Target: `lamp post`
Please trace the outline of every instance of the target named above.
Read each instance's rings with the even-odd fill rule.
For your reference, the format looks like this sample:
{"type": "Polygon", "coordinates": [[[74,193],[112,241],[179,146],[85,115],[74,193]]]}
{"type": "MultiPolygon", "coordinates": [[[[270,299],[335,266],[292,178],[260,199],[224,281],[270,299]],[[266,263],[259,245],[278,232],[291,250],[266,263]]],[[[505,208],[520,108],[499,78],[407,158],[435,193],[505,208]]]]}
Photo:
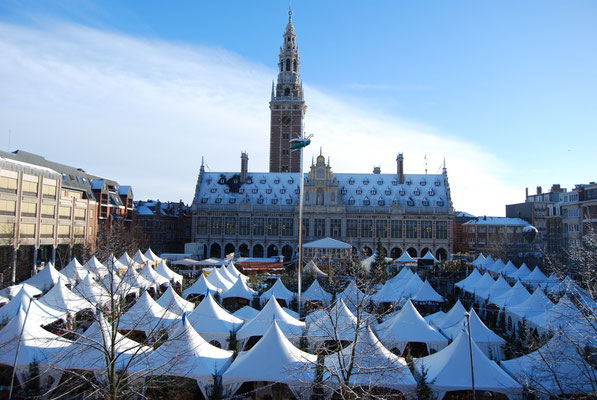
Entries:
{"type": "Polygon", "coordinates": [[[303,149],[311,143],[311,137],[314,135],[309,135],[308,137],[304,137],[303,125],[301,123],[301,138],[295,138],[290,140],[291,144],[290,151],[300,151],[300,162],[299,177],[300,181],[299,185],[299,219],[298,223],[299,227],[299,238],[298,271],[297,269],[298,277],[298,291],[297,295],[298,303],[298,309],[300,314],[301,308],[302,282],[301,272],[302,268],[302,233],[303,227],[302,223],[303,219],[303,199],[304,187],[303,164],[303,149]]]}
{"type": "Polygon", "coordinates": [[[468,337],[469,344],[470,364],[471,371],[472,393],[472,399],[474,400],[476,399],[475,388],[474,368],[473,355],[472,338],[471,334],[470,317],[470,312],[466,312],[465,315],[467,321],[468,337]]]}

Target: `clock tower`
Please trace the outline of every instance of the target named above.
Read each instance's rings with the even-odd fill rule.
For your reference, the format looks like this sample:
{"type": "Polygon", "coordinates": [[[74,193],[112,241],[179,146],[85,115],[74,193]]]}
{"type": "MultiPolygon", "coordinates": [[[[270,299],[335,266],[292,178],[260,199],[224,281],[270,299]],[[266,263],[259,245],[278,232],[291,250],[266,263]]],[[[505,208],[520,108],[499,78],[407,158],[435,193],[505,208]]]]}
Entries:
{"type": "Polygon", "coordinates": [[[296,44],[296,36],[292,22],[292,11],[289,9],[289,18],[283,38],[283,44],[280,49],[278,66],[279,72],[276,84],[272,83],[272,89],[270,105],[271,114],[270,127],[270,172],[300,172],[300,151],[291,152],[289,139],[301,137],[302,132],[303,120],[307,107],[304,100],[302,84],[299,72],[300,64],[300,58],[298,48],[296,44]]]}

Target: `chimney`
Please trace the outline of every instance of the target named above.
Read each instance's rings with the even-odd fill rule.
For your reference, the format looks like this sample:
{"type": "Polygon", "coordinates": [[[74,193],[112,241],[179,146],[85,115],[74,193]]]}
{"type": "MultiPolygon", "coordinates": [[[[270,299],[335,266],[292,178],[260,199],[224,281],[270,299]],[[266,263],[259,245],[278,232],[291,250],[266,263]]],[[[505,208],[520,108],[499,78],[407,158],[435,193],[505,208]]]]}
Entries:
{"type": "Polygon", "coordinates": [[[243,184],[246,180],[247,175],[248,171],[248,162],[249,158],[247,153],[245,152],[241,152],[241,167],[240,180],[243,184]]]}
{"type": "Polygon", "coordinates": [[[525,189],[525,199],[528,199],[529,195],[529,191],[527,186],[525,189]]]}
{"type": "Polygon", "coordinates": [[[541,186],[537,186],[537,194],[542,194],[542,188],[541,186]]]}
{"type": "Polygon", "coordinates": [[[551,192],[562,192],[561,185],[559,184],[553,184],[551,190],[551,192]]]}
{"type": "Polygon", "coordinates": [[[404,161],[403,153],[399,153],[396,160],[397,162],[397,169],[398,183],[403,185],[404,181],[404,172],[403,159],[404,161]]]}
{"type": "Polygon", "coordinates": [[[381,174],[381,168],[378,166],[374,166],[373,173],[374,174],[381,174]]]}

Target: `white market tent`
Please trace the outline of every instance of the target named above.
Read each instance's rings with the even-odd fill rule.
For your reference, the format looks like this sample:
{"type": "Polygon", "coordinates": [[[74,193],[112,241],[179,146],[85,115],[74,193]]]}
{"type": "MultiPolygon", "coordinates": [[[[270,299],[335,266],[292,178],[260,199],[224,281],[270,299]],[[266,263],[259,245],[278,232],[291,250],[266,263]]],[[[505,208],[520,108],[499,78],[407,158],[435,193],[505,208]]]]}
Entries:
{"type": "MultiPolygon", "coordinates": [[[[472,338],[482,351],[490,358],[494,360],[501,360],[503,356],[502,346],[506,343],[504,339],[499,336],[486,326],[478,316],[474,309],[471,309],[470,314],[470,327],[472,338]]],[[[451,327],[441,330],[450,340],[454,340],[462,331],[468,329],[467,320],[464,316],[461,322],[451,327]]]]}
{"type": "Polygon", "coordinates": [[[119,329],[141,331],[145,332],[148,336],[156,330],[166,328],[174,321],[180,318],[177,314],[162,307],[153,300],[146,291],[145,291],[128,311],[120,317],[119,324],[119,329]]]}
{"type": "Polygon", "coordinates": [[[238,310],[233,313],[232,315],[245,321],[251,320],[259,314],[259,310],[253,308],[249,306],[244,306],[238,310]]]}
{"type": "Polygon", "coordinates": [[[305,327],[305,323],[293,317],[283,310],[278,303],[275,296],[272,296],[257,316],[247,322],[238,330],[237,335],[238,340],[247,340],[254,336],[263,336],[269,328],[274,319],[287,338],[297,343],[305,327]]]}
{"type": "Polygon", "coordinates": [[[359,330],[356,343],[352,343],[336,354],[332,354],[326,357],[324,363],[324,375],[323,379],[327,381],[326,385],[333,386],[341,384],[338,380],[345,376],[346,367],[352,362],[354,366],[348,384],[352,386],[361,386],[366,388],[375,387],[389,388],[409,394],[414,394],[417,384],[404,359],[390,352],[373,333],[369,327],[364,327],[359,330]]]}
{"type": "Polygon", "coordinates": [[[496,281],[489,288],[477,291],[475,294],[478,298],[487,299],[494,298],[503,294],[510,290],[511,288],[510,284],[500,275],[496,281]]]}
{"type": "Polygon", "coordinates": [[[411,298],[420,290],[424,283],[420,278],[418,274],[413,274],[409,281],[405,283],[402,289],[401,296],[403,299],[411,298]]]}
{"type": "Polygon", "coordinates": [[[286,305],[289,305],[292,300],[295,296],[295,293],[287,289],[280,278],[278,278],[272,287],[265,292],[260,296],[260,300],[261,304],[266,303],[273,295],[277,299],[285,301],[286,305]]]}
{"type": "Polygon", "coordinates": [[[233,283],[235,283],[238,278],[239,277],[233,274],[223,265],[217,268],[222,276],[229,281],[233,283]]]}
{"type": "Polygon", "coordinates": [[[343,300],[346,305],[350,310],[355,311],[359,306],[366,305],[370,299],[370,295],[367,295],[360,290],[356,285],[354,280],[349,283],[349,284],[343,291],[336,296],[336,300],[343,300]]]}
{"type": "Polygon", "coordinates": [[[548,398],[556,396],[567,399],[570,394],[586,394],[595,392],[594,384],[597,380],[597,372],[592,365],[587,362],[584,344],[579,344],[560,334],[556,334],[553,338],[536,351],[518,358],[501,362],[501,366],[511,375],[515,377],[519,382],[536,390],[539,398],[548,398]]]}
{"type": "Polygon", "coordinates": [[[353,247],[350,244],[328,237],[317,240],[304,244],[303,243],[304,257],[309,258],[332,260],[349,258],[353,247]]]}
{"type": "Polygon", "coordinates": [[[526,283],[535,287],[545,284],[547,280],[547,276],[542,272],[538,266],[536,266],[531,272],[531,273],[521,278],[521,280],[525,283],[526,283]]]}
{"type": "Polygon", "coordinates": [[[446,313],[440,310],[441,311],[425,316],[424,319],[426,322],[433,326],[437,326],[436,322],[442,319],[446,314],[446,313]]]}
{"type": "Polygon", "coordinates": [[[221,296],[222,300],[229,298],[238,298],[247,300],[251,302],[257,294],[257,292],[247,286],[245,282],[241,277],[237,277],[235,282],[233,286],[229,289],[224,292],[221,296]]]}
{"type": "Polygon", "coordinates": [[[182,275],[175,272],[167,266],[165,260],[163,260],[155,267],[155,272],[169,280],[180,285],[182,285],[183,277],[182,275]]]}
{"type": "Polygon", "coordinates": [[[575,325],[583,322],[589,320],[589,318],[580,312],[576,306],[567,295],[564,295],[557,304],[548,310],[542,313],[529,318],[528,322],[544,332],[560,330],[561,329],[567,331],[575,325]]]}
{"type": "Polygon", "coordinates": [[[93,273],[97,275],[100,279],[102,278],[109,273],[109,271],[107,267],[100,262],[94,254],[84,265],[84,268],[93,273]]]}
{"type": "Polygon", "coordinates": [[[8,321],[15,317],[21,309],[27,310],[29,306],[29,303],[34,299],[25,288],[22,288],[9,302],[2,307],[0,307],[0,324],[8,321]]]}
{"type": "Polygon", "coordinates": [[[140,289],[154,288],[157,292],[158,287],[157,283],[149,280],[142,276],[136,271],[134,267],[129,267],[126,271],[122,277],[122,281],[126,284],[132,287],[140,289]]]}
{"type": "Polygon", "coordinates": [[[509,276],[518,270],[518,269],[509,259],[508,261],[504,267],[501,271],[498,271],[504,276],[509,276]]]}
{"type": "Polygon", "coordinates": [[[34,300],[32,304],[30,313],[34,315],[36,319],[40,321],[42,325],[51,323],[60,319],[66,319],[68,314],[74,317],[74,314],[85,309],[91,309],[95,307],[87,300],[76,294],[67,288],[61,279],[54,287],[38,300],[34,300]]]}
{"type": "Polygon", "coordinates": [[[457,300],[453,307],[441,318],[437,318],[434,322],[434,326],[435,326],[441,330],[448,328],[457,324],[462,320],[462,318],[467,312],[460,300],[457,300]]]}
{"type": "Polygon", "coordinates": [[[439,303],[444,302],[444,298],[438,293],[435,290],[429,283],[428,280],[425,280],[420,288],[412,298],[411,298],[413,302],[420,303],[439,303]]]}
{"type": "Polygon", "coordinates": [[[501,258],[498,258],[489,268],[490,271],[496,274],[501,273],[501,272],[505,266],[505,264],[501,258]]]}
{"type": "Polygon", "coordinates": [[[170,285],[170,280],[156,272],[152,266],[148,262],[141,270],[139,273],[139,276],[146,279],[148,281],[156,284],[158,287],[164,285],[170,285]]]}
{"type": "Polygon", "coordinates": [[[138,296],[141,289],[133,286],[126,281],[122,280],[116,273],[110,273],[105,275],[102,281],[101,285],[107,289],[109,293],[113,293],[120,296],[125,297],[131,295],[138,296]]]}
{"type": "Polygon", "coordinates": [[[467,291],[476,295],[477,291],[485,292],[486,291],[496,282],[489,272],[484,273],[482,277],[475,282],[469,287],[467,291]]]}
{"type": "Polygon", "coordinates": [[[110,302],[110,294],[106,288],[101,284],[100,284],[93,279],[93,274],[88,272],[86,276],[78,285],[73,288],[73,292],[78,295],[86,301],[90,306],[94,308],[110,302]]]}
{"type": "Polygon", "coordinates": [[[133,261],[136,263],[141,265],[146,263],[151,262],[140,250],[139,248],[133,257],[133,261]]]}
{"type": "Polygon", "coordinates": [[[125,251],[119,259],[120,262],[128,268],[131,267],[136,267],[135,263],[136,264],[137,264],[129,255],[127,251],[125,251]]]}
{"type": "Polygon", "coordinates": [[[411,270],[407,267],[402,267],[404,268],[401,268],[397,275],[387,280],[386,282],[389,282],[397,287],[398,287],[405,283],[411,278],[413,274],[411,270]]]}
{"type": "Polygon", "coordinates": [[[231,261],[227,263],[225,267],[231,275],[242,278],[245,282],[248,281],[249,278],[245,275],[242,274],[236,267],[232,261],[231,261]]]}
{"type": "Polygon", "coordinates": [[[57,270],[51,262],[48,262],[44,268],[35,275],[22,282],[22,283],[30,285],[35,287],[42,291],[47,291],[53,286],[60,280],[69,284],[71,280],[57,270]]]}
{"type": "Polygon", "coordinates": [[[316,279],[322,277],[327,277],[328,275],[322,271],[318,267],[313,260],[311,260],[303,267],[302,272],[305,275],[313,275],[316,279]]]}
{"type": "Polygon", "coordinates": [[[357,318],[348,308],[341,299],[336,302],[332,308],[317,314],[318,318],[310,323],[308,329],[307,336],[312,344],[317,346],[326,341],[344,341],[353,342],[356,329],[362,329],[365,325],[365,321],[361,321],[359,326],[357,318]]]}
{"type": "Polygon", "coordinates": [[[209,343],[184,319],[174,323],[168,338],[162,345],[135,364],[132,370],[137,371],[151,371],[150,374],[156,376],[174,376],[190,378],[196,380],[203,394],[207,398],[206,394],[208,386],[213,384],[213,375],[222,373],[232,362],[233,352],[218,348],[209,343]]]}
{"type": "Polygon", "coordinates": [[[72,282],[79,282],[83,280],[87,275],[88,271],[79,262],[76,258],[73,258],[68,265],[59,271],[72,282]]]}
{"type": "Polygon", "coordinates": [[[425,255],[420,259],[425,260],[432,261],[435,263],[439,263],[439,262],[435,256],[434,256],[430,250],[428,250],[425,255]]]}
{"type": "Polygon", "coordinates": [[[311,301],[314,302],[321,302],[324,306],[328,306],[331,302],[333,296],[322,288],[317,279],[314,279],[313,283],[309,287],[306,291],[302,293],[301,300],[304,303],[311,301]]]}
{"type": "Polygon", "coordinates": [[[232,364],[222,375],[224,385],[230,387],[230,394],[234,394],[243,382],[274,382],[287,384],[294,391],[298,391],[301,386],[310,385],[314,381],[315,373],[316,356],[302,351],[293,345],[283,332],[278,320],[273,321],[269,320],[269,325],[261,338],[254,347],[247,351],[239,353],[237,357],[232,364]]]}
{"type": "Polygon", "coordinates": [[[32,297],[38,296],[43,294],[43,292],[37,288],[33,286],[24,283],[20,283],[15,285],[10,286],[0,291],[0,295],[4,297],[11,298],[15,296],[23,289],[32,297]]]}
{"type": "Polygon", "coordinates": [[[400,294],[402,289],[396,284],[394,284],[388,279],[376,293],[371,296],[371,301],[377,304],[386,303],[398,303],[401,298],[400,294]]]}
{"type": "Polygon", "coordinates": [[[185,300],[177,294],[170,285],[165,292],[156,300],[156,303],[166,309],[178,315],[182,315],[186,312],[192,312],[195,307],[194,303],[185,300]]]}
{"type": "Polygon", "coordinates": [[[162,261],[162,258],[158,257],[151,249],[152,248],[148,248],[144,255],[151,263],[158,263],[162,261]]]}
{"type": "Polygon", "coordinates": [[[204,296],[210,292],[221,292],[222,290],[211,283],[207,281],[204,273],[200,273],[199,277],[192,286],[183,291],[182,297],[186,299],[191,295],[199,295],[204,296]]]}
{"type": "Polygon", "coordinates": [[[531,273],[531,272],[524,262],[519,269],[516,271],[507,276],[509,278],[517,280],[521,280],[525,277],[531,273]]]}
{"type": "Polygon", "coordinates": [[[551,309],[554,305],[546,296],[542,289],[536,289],[530,297],[521,303],[510,307],[506,309],[506,312],[512,316],[514,322],[518,322],[525,318],[528,320],[551,309]]]}
{"type": "MultiPolygon", "coordinates": [[[[452,391],[463,391],[472,389],[470,352],[468,334],[464,330],[450,345],[438,352],[425,357],[414,360],[415,370],[420,374],[424,367],[427,372],[427,378],[428,384],[432,391],[442,397],[444,393],[452,391]]],[[[472,341],[472,351],[475,376],[475,390],[503,393],[512,399],[522,394],[522,386],[513,379],[494,362],[487,357],[474,341],[472,341]]]]}
{"type": "Polygon", "coordinates": [[[468,276],[454,285],[455,286],[465,291],[470,292],[474,284],[477,280],[481,279],[482,275],[479,271],[475,268],[468,276]]]}
{"type": "Polygon", "coordinates": [[[118,274],[120,270],[124,270],[128,268],[129,267],[125,265],[117,259],[112,253],[104,263],[110,271],[117,272],[118,274]]]}
{"type": "Polygon", "coordinates": [[[514,306],[523,302],[530,297],[530,294],[521,282],[517,281],[515,285],[511,287],[508,291],[498,296],[489,299],[489,302],[501,308],[508,308],[514,306]]]}
{"type": "Polygon", "coordinates": [[[483,263],[486,259],[484,255],[481,253],[479,253],[477,257],[475,259],[471,264],[476,267],[481,267],[483,263]]]}
{"type": "Polygon", "coordinates": [[[226,291],[232,287],[234,283],[225,278],[220,272],[218,268],[214,267],[208,271],[205,275],[205,279],[214,286],[218,288],[222,291],[226,291]]]}
{"type": "Polygon", "coordinates": [[[188,321],[199,334],[206,340],[210,342],[216,340],[222,349],[228,347],[228,339],[231,332],[235,332],[243,325],[244,320],[234,316],[218,304],[209,292],[203,299],[193,312],[187,315],[188,321]]]}
{"type": "Polygon", "coordinates": [[[39,325],[39,321],[35,319],[31,314],[27,316],[25,310],[20,309],[16,316],[0,331],[0,364],[11,366],[16,365],[16,375],[21,385],[24,385],[29,375],[30,365],[35,362],[40,362],[53,357],[53,355],[70,345],[70,341],[59,336],[55,335],[44,329],[39,325]]]}
{"type": "Polygon", "coordinates": [[[426,322],[409,299],[400,311],[384,323],[379,325],[376,331],[380,340],[386,347],[392,349],[396,347],[401,354],[409,342],[421,342],[427,345],[428,350],[439,350],[448,345],[448,340],[437,330],[426,322]]]}
{"type": "Polygon", "coordinates": [[[486,270],[490,270],[491,266],[495,261],[489,254],[488,256],[483,263],[480,268],[486,270]]]}
{"type": "Polygon", "coordinates": [[[401,255],[396,261],[395,259],[396,262],[401,264],[412,263],[416,263],[416,260],[409,255],[407,251],[404,251],[401,255]]]}

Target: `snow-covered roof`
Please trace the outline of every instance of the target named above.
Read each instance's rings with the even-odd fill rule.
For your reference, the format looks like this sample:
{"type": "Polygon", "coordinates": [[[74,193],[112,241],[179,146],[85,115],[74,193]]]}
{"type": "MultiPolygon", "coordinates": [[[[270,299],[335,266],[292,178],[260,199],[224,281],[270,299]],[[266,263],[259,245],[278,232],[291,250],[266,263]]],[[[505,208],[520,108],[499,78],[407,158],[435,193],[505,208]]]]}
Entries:
{"type": "Polygon", "coordinates": [[[515,285],[510,289],[504,293],[495,297],[490,297],[489,302],[496,305],[501,308],[509,308],[525,301],[530,295],[528,291],[520,281],[517,281],[515,285]]]}
{"type": "MultiPolygon", "coordinates": [[[[500,346],[504,345],[506,341],[495,333],[484,324],[478,316],[474,309],[471,309],[470,313],[470,330],[473,339],[476,343],[487,356],[491,355],[498,359],[501,352],[500,346]]],[[[458,324],[442,330],[442,333],[448,337],[451,340],[455,339],[463,330],[468,329],[467,319],[464,315],[462,319],[458,324]]]]}
{"type": "MultiPolygon", "coordinates": [[[[408,209],[417,207],[441,209],[447,212],[451,204],[448,198],[448,184],[445,176],[441,174],[404,174],[404,184],[399,184],[396,174],[369,174],[335,173],[334,180],[337,184],[340,197],[348,207],[386,207],[392,205],[399,205],[408,209]]],[[[298,204],[298,197],[300,173],[248,173],[245,183],[240,183],[240,174],[229,172],[204,172],[196,198],[196,203],[199,207],[203,205],[248,203],[256,205],[274,205],[292,207],[298,204]]],[[[308,174],[304,174],[304,179],[308,180],[308,174]]]]}
{"type": "Polygon", "coordinates": [[[158,329],[168,327],[174,321],[180,318],[178,315],[162,307],[153,300],[146,291],[145,291],[128,311],[120,317],[119,324],[120,329],[144,331],[147,335],[158,329]]]}
{"type": "Polygon", "coordinates": [[[170,285],[165,292],[157,299],[156,303],[164,308],[177,314],[182,316],[186,312],[192,312],[195,306],[194,303],[185,300],[177,294],[170,285]]]}
{"type": "Polygon", "coordinates": [[[482,275],[475,267],[469,275],[462,280],[456,283],[455,284],[454,286],[466,291],[470,291],[474,284],[477,280],[481,279],[482,275]]]}
{"type": "Polygon", "coordinates": [[[528,319],[543,313],[547,311],[553,307],[553,303],[549,300],[542,289],[536,289],[530,297],[523,302],[509,308],[508,311],[522,318],[528,319]]]}
{"type": "Polygon", "coordinates": [[[483,225],[516,226],[520,226],[524,227],[530,225],[528,222],[520,218],[500,217],[478,217],[474,219],[466,222],[462,225],[483,225]]]}
{"type": "Polygon", "coordinates": [[[259,314],[259,310],[253,308],[249,306],[244,306],[232,314],[233,315],[246,321],[252,319],[259,314]]]}
{"type": "Polygon", "coordinates": [[[273,295],[257,316],[247,322],[237,331],[237,339],[247,339],[253,336],[263,336],[269,328],[274,319],[283,332],[285,336],[295,341],[300,337],[305,326],[305,323],[293,317],[283,310],[273,295]]]}
{"type": "Polygon", "coordinates": [[[236,281],[232,287],[224,292],[221,296],[222,299],[229,298],[240,298],[252,301],[255,296],[257,292],[247,286],[246,282],[242,278],[238,277],[236,281]]]}
{"type": "Polygon", "coordinates": [[[352,247],[350,244],[328,237],[310,242],[303,245],[303,248],[312,248],[333,249],[351,249],[352,247]]]}
{"type": "Polygon", "coordinates": [[[301,298],[302,302],[312,301],[316,301],[321,302],[325,306],[329,305],[332,299],[332,295],[324,290],[319,283],[317,279],[314,279],[313,283],[309,287],[306,291],[302,293],[301,298]]]}
{"type": "Polygon", "coordinates": [[[10,301],[0,308],[0,324],[8,321],[18,314],[21,308],[27,310],[29,306],[30,301],[32,301],[32,297],[30,293],[25,288],[21,288],[21,289],[10,301]]]}
{"type": "Polygon", "coordinates": [[[50,289],[54,285],[61,279],[66,283],[70,284],[70,280],[64,275],[57,270],[51,262],[48,262],[44,268],[35,275],[27,279],[22,283],[28,284],[37,288],[43,291],[50,289]]]}
{"type": "Polygon", "coordinates": [[[196,307],[194,311],[187,316],[189,322],[194,328],[198,332],[208,341],[217,340],[222,344],[228,337],[231,331],[236,331],[242,326],[244,322],[241,318],[235,317],[217,303],[209,292],[203,299],[200,304],[196,307]]]}
{"type": "Polygon", "coordinates": [[[340,298],[331,309],[325,311],[314,321],[310,322],[307,335],[312,342],[323,342],[327,340],[336,341],[354,341],[355,331],[364,327],[364,320],[359,327],[356,317],[348,308],[340,298]]]}
{"type": "Polygon", "coordinates": [[[278,278],[272,287],[265,292],[260,296],[260,300],[262,304],[269,300],[274,295],[277,299],[284,300],[288,306],[290,302],[295,296],[295,293],[287,289],[280,278],[278,278]]]}
{"type": "Polygon", "coordinates": [[[179,284],[182,285],[183,277],[182,275],[175,272],[167,266],[165,260],[161,260],[161,261],[155,268],[155,272],[168,279],[169,280],[179,284]]]}
{"type": "Polygon", "coordinates": [[[419,303],[423,303],[430,302],[440,303],[444,301],[444,299],[441,295],[437,293],[433,287],[429,284],[428,280],[425,280],[420,288],[412,298],[412,301],[419,303]]]}
{"type": "Polygon", "coordinates": [[[211,283],[207,281],[204,273],[200,273],[198,278],[192,286],[183,291],[182,297],[186,299],[191,295],[205,295],[209,292],[221,292],[222,290],[211,283]]]}

